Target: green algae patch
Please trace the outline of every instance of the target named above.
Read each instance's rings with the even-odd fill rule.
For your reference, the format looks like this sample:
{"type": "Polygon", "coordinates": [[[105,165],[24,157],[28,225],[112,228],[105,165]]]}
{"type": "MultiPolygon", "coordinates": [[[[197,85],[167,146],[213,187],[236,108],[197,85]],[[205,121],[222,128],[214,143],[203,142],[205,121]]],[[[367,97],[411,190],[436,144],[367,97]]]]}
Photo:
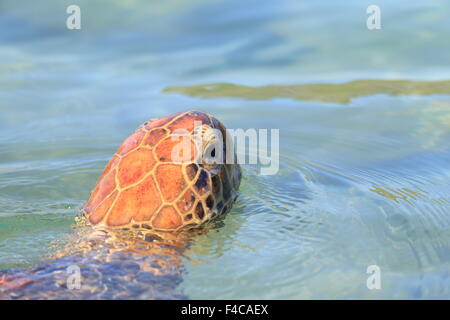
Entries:
{"type": "Polygon", "coordinates": [[[338,84],[310,84],[288,85],[271,85],[255,87],[225,83],[215,83],[186,86],[170,87],[163,90],[164,93],[176,93],[194,97],[205,98],[230,97],[254,100],[264,100],[276,98],[290,98],[295,100],[340,103],[344,104],[349,102],[353,98],[378,94],[385,94],[397,96],[406,95],[421,95],[444,94],[450,94],[450,80],[440,81],[420,81],[398,80],[359,80],[338,84]]]}

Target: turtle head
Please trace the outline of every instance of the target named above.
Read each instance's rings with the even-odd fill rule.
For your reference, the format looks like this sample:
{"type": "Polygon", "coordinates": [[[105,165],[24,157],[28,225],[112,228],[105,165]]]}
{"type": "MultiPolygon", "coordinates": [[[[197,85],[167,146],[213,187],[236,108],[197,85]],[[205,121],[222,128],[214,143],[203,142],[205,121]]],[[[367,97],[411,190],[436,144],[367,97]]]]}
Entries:
{"type": "Polygon", "coordinates": [[[201,225],[215,217],[227,212],[236,198],[241,178],[241,169],[237,163],[230,163],[227,153],[231,153],[231,158],[235,159],[234,150],[227,143],[226,129],[215,117],[200,111],[186,111],[146,122],[124,141],[103,172],[83,209],[83,211],[91,224],[112,227],[166,231],[172,231],[201,225]]]}

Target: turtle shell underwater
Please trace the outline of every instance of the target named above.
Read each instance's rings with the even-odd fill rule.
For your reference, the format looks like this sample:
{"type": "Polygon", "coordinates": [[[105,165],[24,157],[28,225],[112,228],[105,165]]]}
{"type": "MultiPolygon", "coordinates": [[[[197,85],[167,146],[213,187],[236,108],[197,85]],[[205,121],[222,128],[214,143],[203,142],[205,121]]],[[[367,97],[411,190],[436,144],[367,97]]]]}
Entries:
{"type": "Polygon", "coordinates": [[[82,214],[78,219],[81,226],[74,233],[69,245],[60,250],[53,257],[30,269],[0,271],[0,298],[39,299],[110,299],[124,298],[149,299],[176,299],[185,297],[175,289],[180,281],[183,267],[180,258],[193,235],[205,229],[201,227],[219,216],[223,216],[231,207],[236,198],[241,178],[241,167],[235,162],[236,156],[227,136],[225,127],[214,117],[201,111],[188,111],[176,113],[159,119],[153,119],[143,124],[124,141],[107,165],[97,182],[87,202],[81,209],[82,214]],[[82,278],[81,285],[73,290],[68,290],[68,269],[76,269],[83,265],[80,271],[82,278]]]}

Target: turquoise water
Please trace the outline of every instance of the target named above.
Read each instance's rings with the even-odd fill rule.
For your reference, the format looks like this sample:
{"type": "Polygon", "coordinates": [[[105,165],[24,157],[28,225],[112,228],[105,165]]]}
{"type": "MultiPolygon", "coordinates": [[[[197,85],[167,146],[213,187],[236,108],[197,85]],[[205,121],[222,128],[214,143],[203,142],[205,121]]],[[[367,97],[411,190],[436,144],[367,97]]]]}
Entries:
{"type": "Polygon", "coordinates": [[[256,167],[245,165],[240,198],[220,228],[196,239],[185,260],[187,270],[180,288],[191,298],[305,299],[314,298],[450,298],[450,95],[412,96],[396,97],[384,94],[354,98],[347,104],[298,101],[287,98],[249,100],[227,97],[205,99],[163,93],[164,88],[215,82],[226,82],[252,86],[273,84],[336,83],[361,79],[450,80],[450,4],[437,1],[376,1],[381,8],[382,30],[370,31],[366,28],[366,9],[370,1],[346,1],[345,5],[327,1],[160,1],[77,1],[82,13],[82,30],[69,30],[65,28],[66,8],[73,1],[30,1],[2,0],[0,6],[0,269],[30,266],[45,257],[54,243],[69,234],[78,208],[84,203],[103,168],[123,139],[145,120],[192,108],[210,112],[230,128],[280,128],[280,171],[275,176],[260,176],[256,167]],[[369,290],[366,286],[368,265],[378,265],[381,271],[381,290],[369,290]]]}

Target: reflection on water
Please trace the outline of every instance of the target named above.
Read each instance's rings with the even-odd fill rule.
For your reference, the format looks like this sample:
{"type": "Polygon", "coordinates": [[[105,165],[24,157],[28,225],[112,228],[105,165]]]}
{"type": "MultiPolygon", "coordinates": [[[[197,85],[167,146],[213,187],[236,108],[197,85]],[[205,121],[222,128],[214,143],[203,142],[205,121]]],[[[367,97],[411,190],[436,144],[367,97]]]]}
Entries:
{"type": "Polygon", "coordinates": [[[102,169],[123,139],[146,120],[190,108],[202,109],[215,115],[229,128],[280,128],[280,171],[274,176],[260,176],[255,166],[245,166],[240,198],[230,214],[213,230],[196,238],[184,259],[186,269],[180,288],[191,298],[450,298],[450,185],[450,97],[447,90],[450,77],[449,4],[436,1],[381,1],[382,29],[371,33],[365,26],[367,2],[354,0],[338,6],[325,1],[303,2],[284,0],[275,2],[247,1],[110,1],[107,7],[102,1],[78,1],[83,19],[80,32],[65,29],[65,9],[71,1],[41,1],[35,4],[6,0],[0,2],[0,226],[0,270],[31,265],[47,255],[51,246],[65,241],[78,207],[83,204],[102,169]],[[382,290],[367,290],[367,266],[376,264],[381,268],[382,290]],[[243,87],[231,85],[215,96],[213,88],[204,83],[237,83],[248,88],[260,87],[257,98],[252,90],[242,93],[243,87]],[[164,88],[201,88],[192,92],[164,93],[164,88]],[[362,79],[380,79],[374,82],[348,82],[362,79]],[[385,81],[410,78],[416,82],[385,81]],[[338,83],[332,93],[328,84],[338,83]],[[263,86],[271,86],[276,95],[263,86]]]}
{"type": "Polygon", "coordinates": [[[179,93],[191,96],[204,98],[225,97],[236,97],[248,99],[257,99],[261,100],[275,98],[289,98],[306,101],[313,101],[343,103],[348,103],[352,98],[377,94],[404,95],[417,95],[450,94],[450,81],[438,81],[428,82],[422,81],[390,80],[360,80],[346,83],[336,84],[309,84],[276,86],[272,85],[258,87],[254,87],[222,83],[165,88],[164,92],[169,93],[179,93]]]}
{"type": "Polygon", "coordinates": [[[372,191],[385,198],[393,200],[397,202],[401,201],[405,201],[410,205],[414,206],[414,201],[417,200],[429,202],[435,205],[440,205],[444,206],[450,204],[450,198],[430,198],[427,196],[428,192],[420,190],[421,191],[413,191],[407,188],[393,189],[386,186],[381,187],[374,187],[369,190],[372,191]]]}

